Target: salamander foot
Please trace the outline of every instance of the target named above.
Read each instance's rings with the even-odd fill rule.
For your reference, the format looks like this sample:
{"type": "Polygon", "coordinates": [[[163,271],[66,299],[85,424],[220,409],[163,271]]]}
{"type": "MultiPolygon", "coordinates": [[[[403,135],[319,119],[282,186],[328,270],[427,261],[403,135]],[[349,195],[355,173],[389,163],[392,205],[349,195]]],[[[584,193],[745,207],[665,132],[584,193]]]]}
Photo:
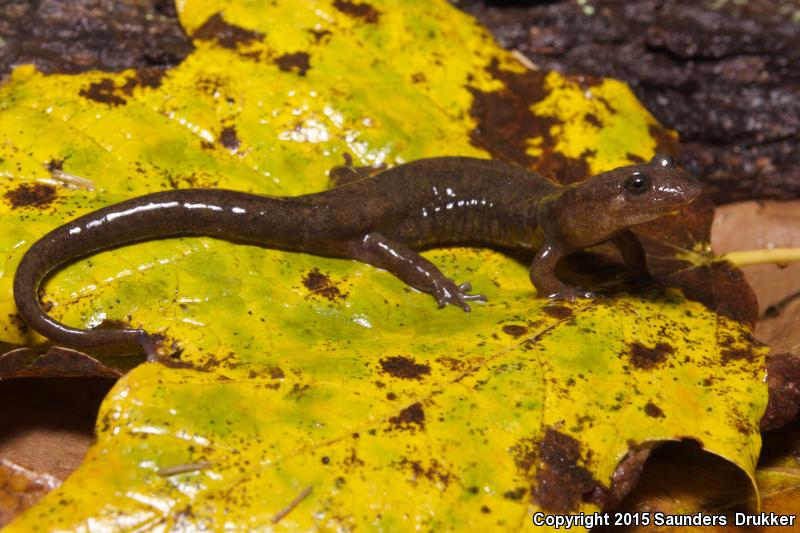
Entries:
{"type": "Polygon", "coordinates": [[[579,299],[589,299],[593,298],[597,295],[592,291],[585,290],[568,286],[564,286],[557,291],[547,295],[548,298],[553,299],[561,299],[573,302],[579,299]]]}
{"type": "Polygon", "coordinates": [[[142,331],[137,341],[143,352],[146,354],[148,362],[158,361],[158,354],[154,339],[146,332],[142,331]]]}
{"type": "Polygon", "coordinates": [[[457,285],[451,280],[446,278],[442,281],[435,283],[434,296],[440,308],[448,304],[454,305],[460,307],[464,312],[468,312],[472,309],[467,302],[474,301],[487,301],[486,296],[481,294],[468,294],[472,289],[471,283],[467,282],[457,285]]]}

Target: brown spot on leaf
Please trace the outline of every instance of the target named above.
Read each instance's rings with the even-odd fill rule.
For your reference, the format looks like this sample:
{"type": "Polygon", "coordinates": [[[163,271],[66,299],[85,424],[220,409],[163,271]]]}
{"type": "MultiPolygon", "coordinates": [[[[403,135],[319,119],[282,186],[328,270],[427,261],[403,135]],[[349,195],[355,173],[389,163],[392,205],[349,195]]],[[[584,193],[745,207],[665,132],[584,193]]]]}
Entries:
{"type": "MultiPolygon", "coordinates": [[[[226,354],[209,354],[199,366],[192,365],[192,367],[200,369],[204,371],[213,372],[225,369],[233,369],[236,364],[236,355],[231,350],[226,354]]],[[[160,359],[159,362],[166,362],[160,359]]]]}
{"type": "Polygon", "coordinates": [[[384,372],[394,377],[402,379],[412,379],[421,380],[426,375],[430,374],[431,370],[429,366],[424,364],[418,364],[411,358],[403,356],[392,356],[380,360],[379,362],[384,372]]]}
{"type": "Polygon", "coordinates": [[[411,460],[404,457],[400,462],[399,465],[404,468],[410,470],[415,480],[423,475],[424,470],[419,462],[415,460],[411,460]]]}
{"type": "Polygon", "coordinates": [[[64,159],[51,159],[46,165],[47,170],[51,172],[58,171],[62,171],[63,167],[64,159]]]}
{"type": "MultiPolygon", "coordinates": [[[[364,461],[358,457],[357,451],[355,443],[350,447],[350,453],[343,459],[342,463],[345,468],[345,471],[352,471],[364,465],[364,461]]],[[[361,436],[357,433],[352,434],[353,439],[357,439],[361,436]]]]}
{"type": "MultiPolygon", "coordinates": [[[[105,318],[97,325],[90,329],[97,330],[112,330],[127,329],[132,327],[130,322],[126,320],[110,318],[105,318]]],[[[162,335],[160,340],[164,340],[166,338],[162,335]]]]}
{"type": "Polygon", "coordinates": [[[333,283],[327,275],[322,274],[316,267],[306,274],[302,281],[303,285],[312,293],[308,296],[318,295],[324,297],[333,302],[347,298],[347,293],[342,293],[338,287],[333,283]]]}
{"type": "Polygon", "coordinates": [[[319,43],[327,37],[332,36],[332,31],[325,29],[319,30],[312,29],[308,31],[314,36],[316,42],[319,43]]]}
{"type": "Polygon", "coordinates": [[[298,399],[304,396],[306,392],[310,390],[311,386],[309,384],[305,384],[295,383],[292,387],[288,394],[291,397],[298,399]]]}
{"type": "Polygon", "coordinates": [[[548,427],[538,447],[539,461],[539,468],[536,474],[536,480],[531,499],[544,510],[553,513],[563,513],[576,511],[584,496],[593,492],[597,485],[589,471],[577,463],[582,462],[579,442],[571,436],[559,432],[548,427]]]}
{"type": "Polygon", "coordinates": [[[141,68],[136,71],[134,76],[127,77],[125,83],[118,90],[127,96],[131,96],[134,89],[138,87],[157,88],[161,85],[161,80],[165,73],[165,69],[161,68],[141,68]]]}
{"type": "Polygon", "coordinates": [[[527,492],[527,487],[519,487],[512,490],[507,491],[502,495],[507,499],[517,501],[521,500],[527,492]]]}
{"type": "Polygon", "coordinates": [[[744,360],[750,362],[755,358],[756,354],[752,349],[730,348],[732,349],[727,349],[721,350],[721,361],[723,365],[727,364],[732,361],[744,360]]]}
{"type": "Polygon", "coordinates": [[[440,364],[449,371],[460,374],[471,368],[475,361],[476,360],[467,360],[462,357],[441,356],[436,359],[436,362],[440,364]]]}
{"type": "Polygon", "coordinates": [[[530,71],[523,75],[501,70],[498,62],[495,58],[486,70],[506,85],[503,89],[491,92],[484,92],[474,88],[469,89],[474,97],[470,112],[477,123],[477,128],[471,134],[472,144],[487,150],[496,158],[512,161],[530,167],[535,161],[527,154],[528,140],[540,137],[550,138],[550,127],[556,124],[554,118],[543,118],[539,120],[531,120],[529,108],[533,103],[544,99],[547,93],[545,86],[545,73],[540,71],[530,71]]]}
{"type": "Polygon", "coordinates": [[[635,342],[631,344],[629,354],[632,365],[639,369],[648,370],[653,369],[664,363],[669,355],[674,354],[674,349],[671,345],[664,343],[658,343],[655,347],[651,348],[647,347],[640,343],[635,342]]]}
{"type": "Polygon", "coordinates": [[[192,36],[194,39],[210,41],[211,40],[215,41],[221,46],[228,49],[235,50],[240,45],[247,45],[263,38],[263,34],[234,25],[225,21],[220,13],[216,13],[210,17],[196,30],[192,36]]]}
{"type": "Polygon", "coordinates": [[[304,52],[296,52],[292,53],[287,53],[275,58],[274,62],[282,72],[294,72],[300,76],[305,76],[307,72],[311,68],[309,61],[310,57],[308,53],[304,52]]]}
{"type": "Polygon", "coordinates": [[[417,429],[422,430],[425,426],[425,414],[421,404],[417,402],[402,410],[398,416],[392,417],[389,419],[389,423],[393,426],[393,429],[404,430],[413,430],[417,429]]]}
{"type": "Polygon", "coordinates": [[[739,433],[743,435],[748,435],[755,434],[759,429],[757,422],[755,420],[751,420],[744,414],[737,409],[732,413],[732,417],[734,424],[734,426],[739,433]]]}
{"type": "Polygon", "coordinates": [[[752,363],[758,356],[754,348],[762,345],[750,335],[746,334],[743,340],[746,344],[744,348],[736,345],[736,341],[732,336],[728,335],[720,340],[720,349],[721,361],[724,366],[732,361],[738,361],[743,360],[752,363]]]}
{"type": "Polygon", "coordinates": [[[522,477],[528,477],[532,469],[536,464],[537,453],[536,448],[536,441],[531,438],[522,438],[514,445],[510,449],[513,460],[522,477]]]}
{"type": "Polygon", "coordinates": [[[140,68],[135,71],[134,78],[136,82],[136,86],[154,89],[160,87],[163,78],[167,71],[167,69],[163,67],[157,67],[146,67],[140,68]]]}
{"type": "Polygon", "coordinates": [[[526,327],[519,325],[509,324],[502,327],[503,332],[516,338],[524,335],[529,332],[526,327]]]}
{"type": "Polygon", "coordinates": [[[530,107],[548,95],[546,83],[547,72],[541,71],[512,72],[500,69],[498,60],[494,58],[486,70],[505,85],[499,91],[485,92],[475,88],[469,88],[473,98],[470,113],[478,125],[471,133],[471,144],[489,152],[494,158],[512,162],[535,170],[547,177],[566,184],[582,180],[589,176],[589,167],[585,160],[567,157],[553,150],[555,144],[550,129],[558,123],[557,118],[531,115],[530,107]],[[527,153],[531,140],[541,138],[542,154],[536,158],[527,153]]]}
{"type": "Polygon", "coordinates": [[[219,141],[223,146],[229,150],[234,151],[238,149],[240,145],[240,141],[237,135],[235,126],[227,126],[221,130],[219,137],[219,141]]]}
{"type": "Polygon", "coordinates": [[[135,70],[134,76],[127,77],[123,85],[117,86],[112,78],[105,78],[97,82],[90,84],[88,88],[84,88],[79,91],[79,95],[87,99],[113,106],[125,105],[127,102],[127,98],[131,96],[137,87],[144,87],[153,89],[159,87],[166,70],[160,67],[148,67],[135,70]]]}
{"type": "Polygon", "coordinates": [[[424,478],[434,483],[438,483],[446,487],[449,485],[452,475],[436,459],[432,459],[429,468],[424,468],[419,460],[413,460],[403,457],[398,465],[410,471],[413,477],[411,482],[416,482],[419,478],[424,478]]]}
{"type": "Polygon", "coordinates": [[[602,123],[598,118],[597,116],[592,113],[586,113],[584,116],[584,120],[588,123],[598,128],[602,128],[602,123]]]}
{"type": "Polygon", "coordinates": [[[648,401],[648,402],[645,406],[644,410],[646,415],[651,417],[658,418],[664,418],[665,415],[662,409],[656,405],[652,401],[648,401]]]}
{"type": "Polygon", "coordinates": [[[560,153],[547,148],[541,157],[536,160],[535,170],[545,176],[559,180],[562,184],[567,185],[581,181],[587,178],[591,175],[590,168],[586,159],[596,153],[594,150],[586,150],[577,158],[570,158],[560,153]]]}
{"type": "Polygon", "coordinates": [[[51,205],[57,197],[57,192],[55,187],[44,184],[37,183],[33,184],[21,184],[14,189],[5,193],[4,196],[9,202],[12,208],[17,209],[15,208],[33,207],[41,209],[45,208],[51,205]]]}
{"type": "Polygon", "coordinates": [[[81,89],[78,94],[85,98],[96,102],[103,103],[113,106],[117,106],[126,104],[126,99],[116,93],[117,89],[113,79],[106,78],[100,81],[90,84],[88,88],[81,89]]]}
{"type": "Polygon", "coordinates": [[[27,324],[18,313],[8,314],[8,321],[13,328],[21,333],[25,333],[28,329],[29,326],[27,324]]]}
{"type": "Polygon", "coordinates": [[[339,11],[355,19],[359,19],[367,23],[373,24],[378,22],[380,15],[380,11],[379,11],[371,5],[365,2],[354,2],[346,0],[335,0],[333,3],[333,7],[339,11]]]}
{"type": "Polygon", "coordinates": [[[673,157],[677,157],[679,150],[679,145],[677,137],[665,128],[654,124],[651,124],[648,129],[649,134],[656,140],[656,151],[657,153],[669,155],[673,157]]]}
{"type": "Polygon", "coordinates": [[[565,306],[559,305],[546,305],[542,310],[547,314],[554,318],[561,320],[565,319],[571,316],[573,312],[570,308],[565,306]]]}

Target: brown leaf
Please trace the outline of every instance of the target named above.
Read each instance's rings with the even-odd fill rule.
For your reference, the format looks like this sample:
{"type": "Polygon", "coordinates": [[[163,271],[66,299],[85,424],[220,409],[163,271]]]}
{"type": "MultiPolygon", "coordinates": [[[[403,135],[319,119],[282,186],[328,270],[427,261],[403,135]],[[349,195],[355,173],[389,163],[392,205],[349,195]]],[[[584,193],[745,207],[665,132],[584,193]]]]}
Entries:
{"type": "Polygon", "coordinates": [[[701,511],[710,515],[726,515],[727,526],[685,527],[613,527],[593,528],[596,533],[652,533],[693,532],[722,533],[739,532],[777,533],[797,530],[790,527],[770,527],[748,528],[735,526],[732,513],[738,512],[750,514],[774,512],[779,515],[797,515],[797,503],[800,492],[799,470],[796,457],[800,447],[800,424],[795,423],[780,430],[766,435],[756,477],[761,495],[761,508],[757,509],[755,494],[745,476],[728,462],[701,451],[697,445],[689,442],[669,444],[653,452],[647,463],[636,491],[628,496],[619,507],[610,512],[613,524],[614,513],[649,512],[651,517],[657,512],[673,515],[691,515],[701,511]]]}
{"type": "Polygon", "coordinates": [[[0,409],[0,495],[0,527],[58,485],[80,464],[88,447],[93,441],[93,430],[99,405],[113,383],[110,379],[90,378],[27,378],[0,381],[0,405],[14,407],[0,409]]]}
{"type": "Polygon", "coordinates": [[[0,459],[0,528],[11,521],[15,515],[27,509],[46,493],[60,485],[60,481],[51,475],[38,473],[22,467],[7,459],[0,459]]]}
{"type": "Polygon", "coordinates": [[[62,347],[51,347],[43,354],[38,354],[29,348],[23,347],[13,349],[0,355],[0,380],[13,378],[30,377],[98,377],[116,379],[123,374],[122,369],[109,366],[85,353],[62,347]]]}
{"type": "MultiPolygon", "coordinates": [[[[785,247],[800,247],[800,201],[788,202],[746,202],[728,205],[718,208],[711,235],[711,243],[717,253],[785,247]]],[[[775,353],[789,352],[800,356],[800,262],[790,265],[757,265],[742,267],[742,271],[758,297],[759,320],[756,329],[756,338],[768,344],[775,353]]]]}
{"type": "MultiPolygon", "coordinates": [[[[759,316],[755,332],[756,338],[770,346],[771,354],[768,358],[768,366],[770,398],[769,406],[762,420],[762,430],[777,428],[797,416],[800,405],[800,319],[800,262],[790,265],[774,265],[770,264],[746,266],[740,268],[757,296],[759,316]]],[[[800,247],[800,201],[787,202],[745,202],[718,207],[712,228],[711,241],[716,253],[784,247],[800,247]]]]}
{"type": "MultiPolygon", "coordinates": [[[[726,205],[718,208],[712,229],[711,240],[714,250],[720,254],[733,251],[763,249],[779,247],[800,247],[800,200],[791,202],[746,202],[726,205]]],[[[800,295],[800,263],[791,265],[762,265],[748,266],[741,268],[759,299],[759,313],[763,316],[770,307],[780,307],[788,297],[800,295]]]]}

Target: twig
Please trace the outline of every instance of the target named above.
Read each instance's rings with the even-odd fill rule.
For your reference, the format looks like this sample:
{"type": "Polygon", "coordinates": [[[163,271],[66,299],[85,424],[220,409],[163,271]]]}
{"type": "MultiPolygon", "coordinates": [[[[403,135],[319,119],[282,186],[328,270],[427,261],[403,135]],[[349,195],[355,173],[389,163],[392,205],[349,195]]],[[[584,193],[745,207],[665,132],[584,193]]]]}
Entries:
{"type": "Polygon", "coordinates": [[[158,475],[165,477],[194,471],[207,469],[211,467],[212,463],[205,461],[197,462],[177,465],[169,467],[161,468],[157,471],[158,475]]]}
{"type": "Polygon", "coordinates": [[[310,494],[312,490],[312,486],[308,486],[300,492],[300,494],[296,497],[283,509],[277,513],[272,517],[271,522],[274,524],[278,523],[281,520],[287,515],[296,507],[310,494]]]}

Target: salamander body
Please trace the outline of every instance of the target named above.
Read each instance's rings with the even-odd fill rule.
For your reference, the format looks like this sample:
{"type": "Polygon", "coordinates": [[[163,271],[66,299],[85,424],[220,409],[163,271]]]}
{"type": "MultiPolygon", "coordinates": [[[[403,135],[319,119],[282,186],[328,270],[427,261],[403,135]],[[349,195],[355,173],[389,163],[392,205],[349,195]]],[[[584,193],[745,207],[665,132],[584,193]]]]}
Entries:
{"type": "Polygon", "coordinates": [[[151,193],[96,210],[54,229],[32,245],[21,260],[14,279],[14,297],[20,314],[29,326],[51,340],[75,348],[113,344],[140,345],[151,357],[155,352],[151,336],[142,329],[87,330],[70,327],[51,318],[41,309],[36,292],[45,276],[61,265],[102,250],[144,240],[189,235],[204,235],[283,250],[358,260],[389,271],[417,290],[431,294],[440,306],[453,304],[469,312],[469,302],[486,298],[472,293],[469,283],[457,284],[414,250],[421,248],[461,244],[537,250],[529,274],[539,296],[572,299],[591,295],[561,282],[554,273],[556,263],[563,256],[609,240],[619,248],[631,272],[646,273],[645,256],[640,243],[629,228],[686,206],[700,194],[700,185],[665,156],[657,156],[646,164],[621,167],[595,176],[583,182],[563,187],[524,168],[496,161],[462,157],[444,157],[418,160],[365,177],[354,167],[338,167],[333,174],[340,185],[323,192],[293,197],[264,196],[219,189],[183,189],[151,193]]]}

